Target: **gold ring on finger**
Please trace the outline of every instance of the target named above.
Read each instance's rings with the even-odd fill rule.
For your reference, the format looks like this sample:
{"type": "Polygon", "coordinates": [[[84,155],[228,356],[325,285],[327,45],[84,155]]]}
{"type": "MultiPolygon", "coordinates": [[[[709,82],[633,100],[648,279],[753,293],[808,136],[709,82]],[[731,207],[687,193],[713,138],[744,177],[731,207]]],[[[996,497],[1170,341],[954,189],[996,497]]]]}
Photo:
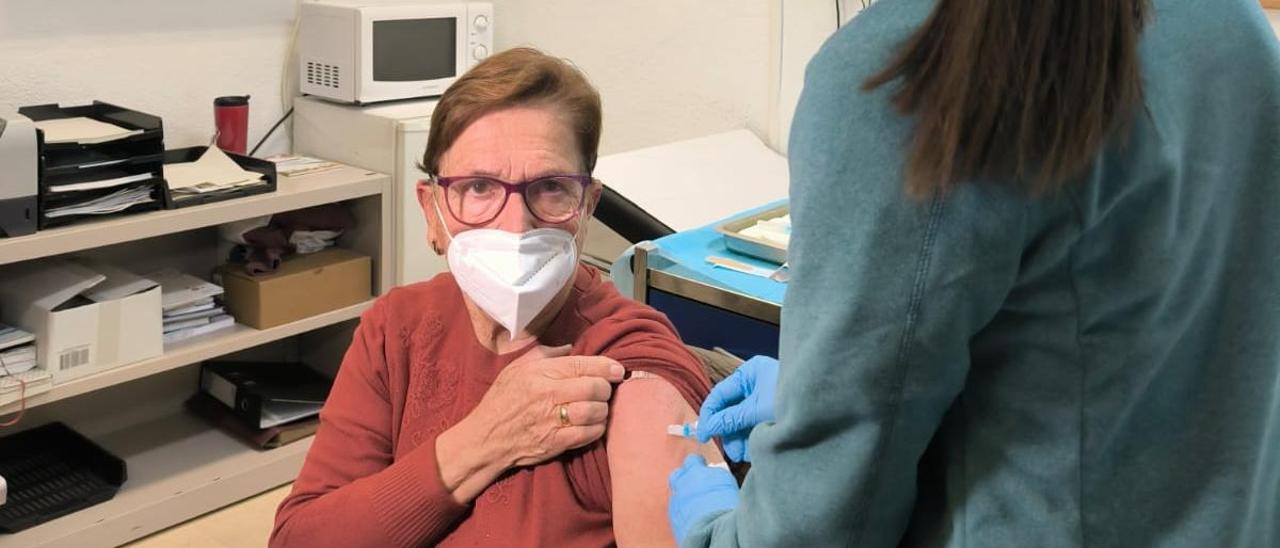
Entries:
{"type": "Polygon", "coordinates": [[[569,411],[566,405],[562,404],[558,406],[558,415],[560,423],[562,427],[566,427],[571,426],[569,415],[569,411]]]}

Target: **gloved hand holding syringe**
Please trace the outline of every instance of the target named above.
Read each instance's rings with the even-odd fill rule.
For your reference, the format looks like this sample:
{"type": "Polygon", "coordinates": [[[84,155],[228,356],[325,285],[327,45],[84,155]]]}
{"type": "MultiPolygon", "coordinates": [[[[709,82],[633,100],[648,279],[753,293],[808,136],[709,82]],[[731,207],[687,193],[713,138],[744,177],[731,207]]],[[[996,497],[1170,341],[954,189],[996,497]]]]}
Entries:
{"type": "Polygon", "coordinates": [[[721,437],[726,455],[735,462],[750,462],[748,443],[749,435],[756,425],[775,420],[774,399],[777,387],[778,361],[766,356],[755,356],[745,362],[732,374],[714,387],[702,405],[698,420],[688,423],[668,426],[669,435],[687,438],[696,438],[702,443],[707,443],[714,437],[721,437]]]}
{"type": "MultiPolygon", "coordinates": [[[[668,434],[684,438],[696,438],[704,444],[713,437],[720,437],[727,457],[738,462],[750,462],[748,439],[756,425],[775,420],[774,403],[778,374],[778,361],[772,358],[757,355],[745,362],[732,374],[714,387],[703,404],[698,419],[690,423],[669,425],[668,434]]],[[[708,465],[702,455],[689,455],[681,467],[672,472],[669,478],[671,493],[668,505],[669,519],[678,543],[684,541],[694,523],[703,517],[735,508],[738,503],[738,485],[724,463],[708,465]]]]}

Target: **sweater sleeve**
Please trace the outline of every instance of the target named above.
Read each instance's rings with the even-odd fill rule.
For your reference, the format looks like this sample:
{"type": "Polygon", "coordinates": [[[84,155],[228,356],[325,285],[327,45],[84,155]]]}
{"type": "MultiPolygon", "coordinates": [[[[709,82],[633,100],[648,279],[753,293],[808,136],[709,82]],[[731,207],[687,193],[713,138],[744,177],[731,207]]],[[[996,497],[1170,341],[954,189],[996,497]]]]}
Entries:
{"type": "Polygon", "coordinates": [[[600,291],[608,291],[595,309],[608,311],[586,331],[575,346],[575,354],[600,355],[616,360],[630,371],[644,371],[658,376],[671,383],[692,408],[698,409],[710,390],[710,383],[699,359],[684,346],[674,327],[664,314],[648,306],[624,298],[609,284],[601,282],[600,291]]]}
{"type": "Polygon", "coordinates": [[[384,351],[383,308],[377,305],[364,315],[343,361],[329,397],[321,413],[321,423],[303,467],[290,494],[279,507],[270,543],[271,547],[300,546],[415,546],[434,543],[448,534],[468,508],[456,502],[443,485],[436,460],[434,440],[424,443],[400,460],[393,460],[391,404],[388,397],[387,368],[384,351]]]}
{"type": "Polygon", "coordinates": [[[969,372],[969,341],[996,315],[1016,280],[1027,220],[1026,201],[997,184],[967,184],[931,199],[917,200],[906,194],[902,175],[903,143],[908,143],[909,122],[892,111],[886,89],[857,95],[858,84],[868,71],[845,61],[858,55],[848,50],[834,54],[831,42],[809,66],[804,92],[796,113],[790,148],[792,233],[789,258],[793,272],[783,310],[776,422],[757,425],[749,439],[753,460],[737,509],[701,520],[685,541],[685,546],[897,546],[911,517],[917,485],[917,465],[943,417],[964,386],[969,372]]]}

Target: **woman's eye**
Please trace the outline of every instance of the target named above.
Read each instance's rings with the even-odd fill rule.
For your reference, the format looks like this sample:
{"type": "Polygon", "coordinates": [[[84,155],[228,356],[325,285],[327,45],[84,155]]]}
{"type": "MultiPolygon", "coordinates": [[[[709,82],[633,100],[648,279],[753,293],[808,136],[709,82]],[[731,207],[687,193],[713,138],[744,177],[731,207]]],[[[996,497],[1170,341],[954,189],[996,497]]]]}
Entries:
{"type": "Polygon", "coordinates": [[[495,186],[493,182],[484,180],[476,180],[467,182],[463,190],[468,194],[481,195],[492,193],[495,186]]]}
{"type": "Polygon", "coordinates": [[[536,185],[539,192],[551,194],[562,193],[566,191],[567,187],[563,181],[556,179],[544,179],[536,185]]]}

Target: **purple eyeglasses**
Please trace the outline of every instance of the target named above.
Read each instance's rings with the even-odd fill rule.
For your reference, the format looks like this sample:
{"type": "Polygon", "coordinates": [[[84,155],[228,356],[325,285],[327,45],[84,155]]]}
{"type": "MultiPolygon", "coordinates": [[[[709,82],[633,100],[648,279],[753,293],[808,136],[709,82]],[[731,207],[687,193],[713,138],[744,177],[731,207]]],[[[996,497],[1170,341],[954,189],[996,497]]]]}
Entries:
{"type": "Polygon", "coordinates": [[[518,192],[522,194],[526,207],[538,221],[549,224],[561,224],[571,220],[578,215],[585,202],[587,187],[594,181],[590,175],[551,175],[523,182],[513,183],[490,177],[476,176],[434,177],[433,181],[443,189],[446,203],[451,214],[457,221],[470,226],[486,225],[496,219],[505,206],[511,194],[518,192]]]}

